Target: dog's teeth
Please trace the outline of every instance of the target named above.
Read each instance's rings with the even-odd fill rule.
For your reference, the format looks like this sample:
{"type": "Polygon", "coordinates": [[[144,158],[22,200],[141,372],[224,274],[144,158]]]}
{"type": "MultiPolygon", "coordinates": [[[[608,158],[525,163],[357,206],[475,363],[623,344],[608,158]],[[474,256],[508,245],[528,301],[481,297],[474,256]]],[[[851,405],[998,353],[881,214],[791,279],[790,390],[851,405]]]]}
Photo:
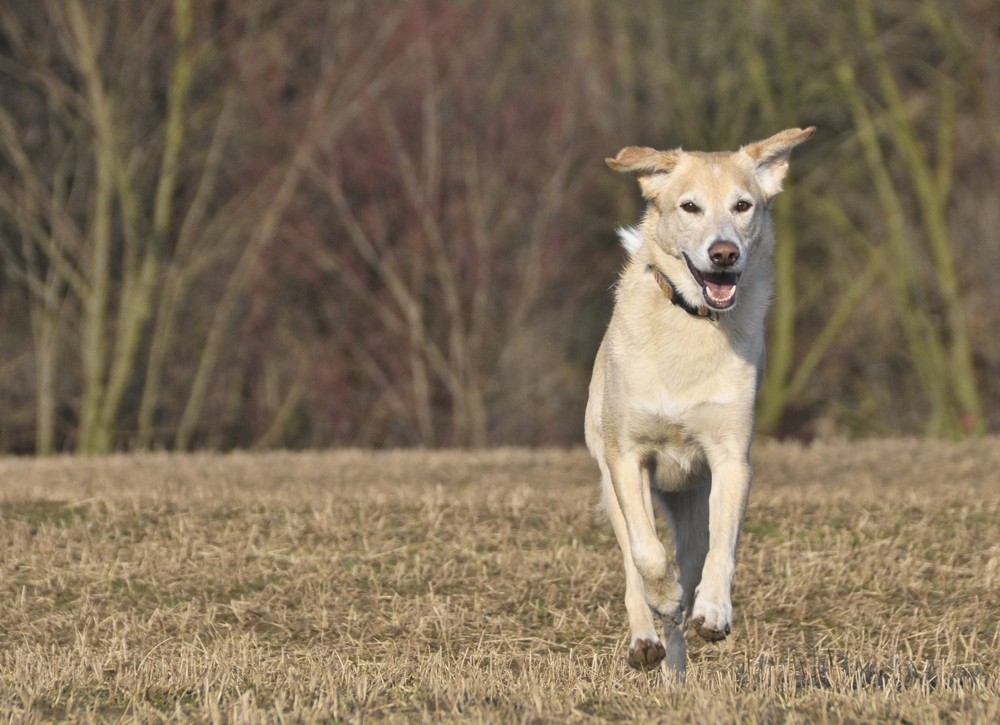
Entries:
{"type": "Polygon", "coordinates": [[[709,296],[714,300],[721,302],[731,299],[735,293],[736,288],[733,286],[722,290],[709,287],[708,290],[709,296]]]}

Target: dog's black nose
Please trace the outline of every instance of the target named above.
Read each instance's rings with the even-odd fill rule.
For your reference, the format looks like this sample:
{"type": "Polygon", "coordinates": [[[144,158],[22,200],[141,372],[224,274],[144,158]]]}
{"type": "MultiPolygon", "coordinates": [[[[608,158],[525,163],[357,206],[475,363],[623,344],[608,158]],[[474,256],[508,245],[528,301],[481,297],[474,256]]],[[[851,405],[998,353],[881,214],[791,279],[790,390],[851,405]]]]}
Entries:
{"type": "Polygon", "coordinates": [[[711,245],[708,251],[709,257],[714,264],[720,267],[731,267],[739,260],[740,256],[739,248],[732,242],[724,240],[718,240],[711,245]]]}

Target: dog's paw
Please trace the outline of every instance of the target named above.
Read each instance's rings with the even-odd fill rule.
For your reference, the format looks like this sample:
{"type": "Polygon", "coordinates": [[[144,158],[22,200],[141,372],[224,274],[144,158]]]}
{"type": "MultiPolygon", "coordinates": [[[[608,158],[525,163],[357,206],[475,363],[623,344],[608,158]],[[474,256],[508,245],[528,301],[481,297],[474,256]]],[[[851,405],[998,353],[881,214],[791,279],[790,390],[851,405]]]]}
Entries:
{"type": "Polygon", "coordinates": [[[638,670],[648,670],[657,667],[666,655],[666,650],[664,646],[658,639],[654,640],[646,639],[637,639],[630,647],[627,656],[627,661],[630,666],[638,670]]]}
{"type": "Polygon", "coordinates": [[[731,632],[732,611],[730,606],[698,598],[695,603],[690,620],[691,624],[702,638],[708,641],[717,641],[726,638],[731,632]]]}

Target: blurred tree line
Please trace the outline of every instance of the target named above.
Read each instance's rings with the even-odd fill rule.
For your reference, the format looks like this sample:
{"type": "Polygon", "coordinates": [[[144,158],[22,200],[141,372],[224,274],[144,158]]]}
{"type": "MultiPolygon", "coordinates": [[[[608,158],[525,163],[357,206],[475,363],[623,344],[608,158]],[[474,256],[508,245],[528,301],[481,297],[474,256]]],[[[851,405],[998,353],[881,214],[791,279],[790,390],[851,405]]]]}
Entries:
{"type": "Polygon", "coordinates": [[[590,366],[610,311],[612,285],[622,258],[613,230],[642,211],[634,186],[605,170],[602,159],[627,144],[726,150],[792,125],[818,125],[815,139],[797,152],[791,184],[776,206],[778,286],[760,414],[762,431],[783,435],[922,433],[957,437],[1000,428],[1000,243],[1000,1],[853,0],[843,3],[705,0],[518,2],[514,0],[349,0],[289,3],[278,0],[37,0],[0,6],[0,451],[26,452],[261,446],[561,444],[579,442],[590,366]]]}

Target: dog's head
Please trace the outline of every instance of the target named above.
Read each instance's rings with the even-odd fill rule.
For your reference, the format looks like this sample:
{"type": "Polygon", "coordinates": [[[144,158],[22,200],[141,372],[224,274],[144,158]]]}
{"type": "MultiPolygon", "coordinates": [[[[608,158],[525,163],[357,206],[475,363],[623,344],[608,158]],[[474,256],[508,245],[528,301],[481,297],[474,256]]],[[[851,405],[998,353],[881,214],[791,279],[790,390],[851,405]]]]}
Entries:
{"type": "Polygon", "coordinates": [[[626,147],[614,158],[606,159],[608,166],[616,171],[636,173],[643,194],[649,203],[645,223],[656,244],[666,253],[684,261],[691,283],[677,285],[691,304],[705,304],[716,310],[728,310],[735,304],[740,277],[764,232],[770,200],[781,191],[792,148],[812,137],[815,127],[805,129],[788,129],[762,141],[749,144],[732,153],[686,152],[682,150],[661,151],[646,147],[626,147]],[[700,290],[700,299],[691,299],[692,290],[700,290]]]}

